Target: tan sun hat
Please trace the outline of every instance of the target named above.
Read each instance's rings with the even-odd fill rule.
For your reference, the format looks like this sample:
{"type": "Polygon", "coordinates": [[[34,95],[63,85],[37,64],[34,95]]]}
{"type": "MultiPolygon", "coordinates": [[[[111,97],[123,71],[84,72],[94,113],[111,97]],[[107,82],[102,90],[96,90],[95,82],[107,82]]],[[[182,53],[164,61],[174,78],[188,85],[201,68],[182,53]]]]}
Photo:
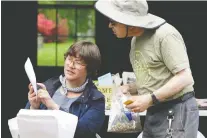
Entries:
{"type": "Polygon", "coordinates": [[[156,16],[152,14],[148,13],[148,5],[146,1],[147,0],[98,0],[95,4],[95,8],[101,13],[111,19],[120,23],[131,26],[135,26],[148,29],[152,29],[156,28],[161,25],[165,23],[165,20],[160,17],[156,16]]]}

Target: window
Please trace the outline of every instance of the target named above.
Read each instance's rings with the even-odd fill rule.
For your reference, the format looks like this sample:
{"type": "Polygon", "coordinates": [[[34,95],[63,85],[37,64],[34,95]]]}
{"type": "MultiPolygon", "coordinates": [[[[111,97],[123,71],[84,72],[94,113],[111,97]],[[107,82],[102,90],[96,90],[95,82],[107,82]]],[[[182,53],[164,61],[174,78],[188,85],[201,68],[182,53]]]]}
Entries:
{"type": "Polygon", "coordinates": [[[37,39],[38,43],[37,50],[37,66],[64,66],[64,54],[71,44],[79,40],[87,40],[91,41],[95,43],[95,18],[94,1],[39,1],[38,4],[37,28],[38,30],[37,39]]]}

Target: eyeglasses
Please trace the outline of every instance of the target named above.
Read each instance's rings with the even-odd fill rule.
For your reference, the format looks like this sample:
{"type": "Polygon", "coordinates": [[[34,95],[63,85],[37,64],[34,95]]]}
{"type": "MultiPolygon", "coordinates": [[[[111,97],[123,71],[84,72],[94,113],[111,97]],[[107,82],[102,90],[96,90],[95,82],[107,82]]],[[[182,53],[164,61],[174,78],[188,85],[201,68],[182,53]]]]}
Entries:
{"type": "Polygon", "coordinates": [[[81,69],[86,66],[85,62],[84,64],[83,61],[79,59],[74,57],[69,56],[65,59],[68,60],[68,63],[70,66],[71,62],[73,66],[78,69],[81,69]]]}

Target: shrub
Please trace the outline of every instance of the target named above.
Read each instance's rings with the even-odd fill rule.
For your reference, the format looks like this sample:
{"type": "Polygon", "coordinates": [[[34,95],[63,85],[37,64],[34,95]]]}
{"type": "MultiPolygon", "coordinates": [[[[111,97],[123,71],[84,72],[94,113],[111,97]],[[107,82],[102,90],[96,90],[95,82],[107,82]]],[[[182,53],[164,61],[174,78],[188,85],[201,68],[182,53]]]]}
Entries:
{"type": "Polygon", "coordinates": [[[39,13],[37,19],[37,24],[38,32],[42,34],[44,37],[44,42],[51,42],[55,41],[57,35],[57,41],[60,42],[65,42],[63,41],[67,40],[69,33],[69,29],[67,21],[67,19],[63,19],[59,18],[59,21],[56,29],[56,22],[52,21],[54,20],[47,19],[45,15],[43,13],[39,13]]]}

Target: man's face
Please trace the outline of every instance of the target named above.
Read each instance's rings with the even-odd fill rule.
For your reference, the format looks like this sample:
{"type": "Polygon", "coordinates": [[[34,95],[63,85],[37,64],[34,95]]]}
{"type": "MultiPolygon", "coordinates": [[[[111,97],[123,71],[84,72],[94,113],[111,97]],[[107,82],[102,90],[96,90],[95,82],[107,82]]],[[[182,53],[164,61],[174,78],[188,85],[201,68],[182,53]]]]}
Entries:
{"type": "Polygon", "coordinates": [[[122,24],[112,20],[110,20],[109,24],[109,28],[111,28],[113,32],[116,36],[118,38],[125,38],[127,33],[126,30],[126,25],[122,24]]]}

